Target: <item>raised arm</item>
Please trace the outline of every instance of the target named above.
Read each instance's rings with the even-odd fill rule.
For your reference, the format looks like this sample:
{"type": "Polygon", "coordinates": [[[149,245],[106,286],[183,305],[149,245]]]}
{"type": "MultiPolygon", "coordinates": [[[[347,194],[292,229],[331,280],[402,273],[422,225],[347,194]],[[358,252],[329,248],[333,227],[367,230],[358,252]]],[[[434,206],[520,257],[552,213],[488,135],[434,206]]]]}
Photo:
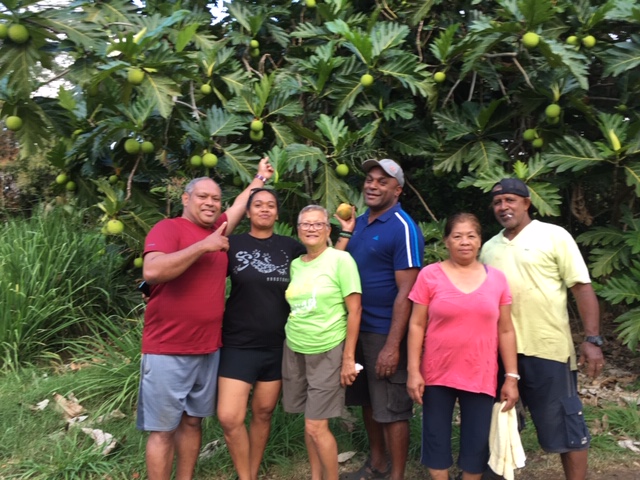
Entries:
{"type": "Polygon", "coordinates": [[[256,175],[252,181],[236,198],[231,206],[225,211],[228,221],[226,233],[227,235],[232,233],[235,228],[240,222],[245,214],[246,210],[246,205],[252,190],[254,189],[263,187],[267,180],[273,175],[274,169],[269,163],[268,157],[263,157],[258,164],[258,170],[256,175]]]}

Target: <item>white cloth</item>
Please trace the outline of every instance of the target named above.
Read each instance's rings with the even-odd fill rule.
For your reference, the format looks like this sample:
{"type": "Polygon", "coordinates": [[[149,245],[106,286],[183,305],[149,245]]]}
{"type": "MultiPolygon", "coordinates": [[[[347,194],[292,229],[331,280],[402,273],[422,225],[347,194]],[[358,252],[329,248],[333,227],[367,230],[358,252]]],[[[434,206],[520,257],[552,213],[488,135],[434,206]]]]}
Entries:
{"type": "Polygon", "coordinates": [[[522,446],[518,428],[518,421],[515,407],[505,412],[501,411],[506,402],[501,403],[496,403],[493,405],[489,442],[490,452],[489,467],[497,474],[503,476],[505,480],[514,480],[514,469],[524,467],[526,457],[522,446]]]}

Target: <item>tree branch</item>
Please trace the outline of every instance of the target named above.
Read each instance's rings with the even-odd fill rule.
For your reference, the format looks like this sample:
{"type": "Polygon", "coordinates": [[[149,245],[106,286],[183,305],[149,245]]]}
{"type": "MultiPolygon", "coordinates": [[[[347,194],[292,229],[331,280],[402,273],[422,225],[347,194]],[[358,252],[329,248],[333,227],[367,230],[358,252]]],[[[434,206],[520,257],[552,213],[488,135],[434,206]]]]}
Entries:
{"type": "Polygon", "coordinates": [[[470,102],[472,100],[475,87],[475,85],[477,77],[477,72],[474,71],[472,76],[472,80],[469,93],[468,100],[470,102]]]}
{"type": "Polygon", "coordinates": [[[421,47],[420,43],[420,39],[423,28],[424,20],[421,20],[418,26],[416,34],[416,47],[418,54],[420,62],[424,61],[423,60],[423,56],[421,47]]]}
{"type": "Polygon", "coordinates": [[[443,103],[443,107],[444,106],[446,105],[453,94],[453,93],[457,87],[461,82],[461,79],[458,79],[452,87],[446,97],[443,103]]]}
{"type": "Polygon", "coordinates": [[[136,161],[136,162],[129,175],[127,181],[127,193],[125,198],[125,202],[129,200],[131,196],[132,192],[132,186],[133,178],[140,163],[140,161],[143,155],[142,154],[138,154],[136,161]]]}
{"type": "Polygon", "coordinates": [[[415,193],[426,210],[432,219],[433,221],[437,222],[438,220],[429,207],[422,196],[421,195],[416,188],[414,188],[412,184],[405,179],[405,182],[408,187],[415,193]]]}
{"type": "Polygon", "coordinates": [[[527,74],[516,58],[514,56],[513,61],[518,69],[520,70],[523,75],[528,86],[533,90],[536,90],[530,81],[530,80],[527,74]]]}

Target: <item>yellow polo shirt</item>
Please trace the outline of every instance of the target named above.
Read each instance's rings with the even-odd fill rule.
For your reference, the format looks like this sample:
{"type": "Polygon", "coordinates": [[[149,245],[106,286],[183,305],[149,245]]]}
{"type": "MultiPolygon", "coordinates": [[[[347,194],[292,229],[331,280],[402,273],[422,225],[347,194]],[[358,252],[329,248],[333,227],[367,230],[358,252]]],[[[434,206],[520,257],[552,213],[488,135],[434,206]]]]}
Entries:
{"type": "Polygon", "coordinates": [[[576,370],[576,356],[571,334],[567,306],[567,289],[578,283],[590,283],[589,272],[576,243],[571,235],[562,227],[534,220],[512,240],[508,240],[501,232],[492,238],[483,246],[480,257],[481,261],[505,273],[513,297],[512,316],[517,338],[518,353],[561,362],[571,359],[571,368],[576,370]]]}

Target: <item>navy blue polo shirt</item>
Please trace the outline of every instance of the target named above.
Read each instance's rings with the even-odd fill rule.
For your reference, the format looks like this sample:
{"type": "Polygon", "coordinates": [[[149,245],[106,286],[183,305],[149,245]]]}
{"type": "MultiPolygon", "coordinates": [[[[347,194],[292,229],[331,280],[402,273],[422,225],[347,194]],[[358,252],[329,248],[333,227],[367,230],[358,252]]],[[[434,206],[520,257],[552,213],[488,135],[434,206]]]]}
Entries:
{"type": "Polygon", "coordinates": [[[357,219],[353,235],[348,243],[347,250],[355,260],[360,274],[362,289],[362,310],[361,331],[383,334],[388,334],[392,317],[393,305],[398,291],[395,279],[395,271],[413,268],[418,268],[422,266],[424,250],[424,236],[417,225],[398,203],[393,207],[369,224],[369,209],[357,219]]]}

